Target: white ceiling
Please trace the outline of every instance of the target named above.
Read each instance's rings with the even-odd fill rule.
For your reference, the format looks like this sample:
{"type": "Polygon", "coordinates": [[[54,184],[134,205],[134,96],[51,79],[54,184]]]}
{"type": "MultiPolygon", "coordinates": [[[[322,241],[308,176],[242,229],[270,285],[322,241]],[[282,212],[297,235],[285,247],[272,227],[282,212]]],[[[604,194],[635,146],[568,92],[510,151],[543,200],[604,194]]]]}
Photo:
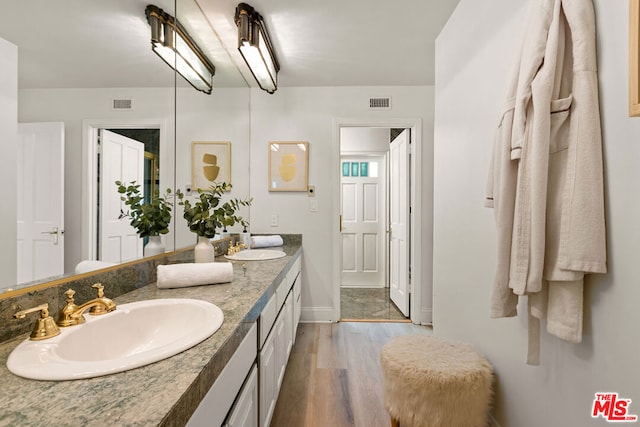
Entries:
{"type": "MultiPolygon", "coordinates": [[[[434,85],[434,40],[460,0],[377,0],[374,7],[371,0],[251,0],[250,4],[264,16],[281,65],[279,86],[331,86],[434,85]]],[[[170,86],[174,83],[170,69],[150,50],[150,31],[143,12],[150,0],[0,0],[0,37],[19,46],[19,84],[21,88],[124,87],[147,87],[170,86]]],[[[178,17],[216,65],[215,85],[219,87],[255,85],[236,49],[237,35],[233,17],[237,0],[195,0],[178,0],[178,17]]],[[[154,4],[175,15],[173,0],[152,0],[154,4]]]]}

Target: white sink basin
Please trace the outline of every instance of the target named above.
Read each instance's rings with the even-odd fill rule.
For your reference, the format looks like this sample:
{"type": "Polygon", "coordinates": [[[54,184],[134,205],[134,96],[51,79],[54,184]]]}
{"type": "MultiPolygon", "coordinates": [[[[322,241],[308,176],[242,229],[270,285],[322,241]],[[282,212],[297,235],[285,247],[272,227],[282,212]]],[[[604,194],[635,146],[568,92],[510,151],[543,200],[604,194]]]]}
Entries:
{"type": "Polygon", "coordinates": [[[279,250],[265,249],[252,249],[248,250],[243,250],[235,254],[231,255],[225,255],[226,258],[231,260],[248,261],[270,260],[284,257],[287,254],[284,252],[279,250]]]}
{"type": "Polygon", "coordinates": [[[7,366],[10,371],[19,376],[40,380],[69,380],[95,377],[124,371],[146,365],[175,355],[199,343],[213,334],[222,325],[224,316],[220,308],[208,302],[191,299],[157,299],[119,305],[115,311],[101,316],[85,315],[86,323],[75,326],[61,328],[60,335],[40,341],[27,340],[18,345],[9,356],[7,366]]]}

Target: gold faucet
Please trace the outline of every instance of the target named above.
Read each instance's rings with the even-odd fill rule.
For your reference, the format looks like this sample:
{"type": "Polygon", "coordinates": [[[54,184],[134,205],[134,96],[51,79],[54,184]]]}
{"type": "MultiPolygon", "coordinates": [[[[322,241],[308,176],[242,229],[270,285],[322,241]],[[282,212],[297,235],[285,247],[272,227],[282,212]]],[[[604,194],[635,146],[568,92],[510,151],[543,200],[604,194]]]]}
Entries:
{"type": "Polygon", "coordinates": [[[90,309],[90,314],[95,315],[105,314],[116,309],[116,304],[110,299],[104,296],[103,290],[104,288],[102,284],[96,282],[92,287],[97,289],[97,298],[91,300],[79,306],[75,304],[74,299],[75,290],[70,289],[65,292],[66,297],[66,304],[59,313],[57,324],[63,327],[77,325],[85,322],[83,314],[88,309],[90,309]]]}
{"type": "Polygon", "coordinates": [[[240,250],[248,248],[246,247],[248,246],[238,241],[236,245],[233,244],[233,241],[230,241],[230,246],[229,244],[227,255],[232,255],[239,252],[240,250]]]}
{"type": "Polygon", "coordinates": [[[53,337],[59,335],[60,331],[53,318],[49,314],[48,303],[45,303],[29,309],[19,311],[13,315],[17,319],[23,319],[27,314],[40,311],[41,315],[35,324],[32,332],[30,336],[30,340],[41,340],[53,337]]]}

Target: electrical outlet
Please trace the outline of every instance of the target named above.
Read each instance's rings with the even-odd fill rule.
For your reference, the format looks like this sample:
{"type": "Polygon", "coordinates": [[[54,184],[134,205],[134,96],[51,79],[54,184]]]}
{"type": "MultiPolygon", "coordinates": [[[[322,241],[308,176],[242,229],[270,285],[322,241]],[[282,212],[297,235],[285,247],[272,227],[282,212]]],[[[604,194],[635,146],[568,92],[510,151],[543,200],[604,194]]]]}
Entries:
{"type": "Polygon", "coordinates": [[[271,217],[270,226],[273,227],[278,227],[278,215],[276,214],[272,214],[271,217]]]}

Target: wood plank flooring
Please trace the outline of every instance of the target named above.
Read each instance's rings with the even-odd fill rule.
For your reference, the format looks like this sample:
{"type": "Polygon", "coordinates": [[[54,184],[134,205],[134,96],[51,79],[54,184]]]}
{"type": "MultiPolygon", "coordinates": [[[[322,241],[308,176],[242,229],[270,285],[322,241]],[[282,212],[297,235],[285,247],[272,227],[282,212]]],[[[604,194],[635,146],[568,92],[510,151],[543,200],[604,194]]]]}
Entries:
{"type": "Polygon", "coordinates": [[[342,322],[335,324],[299,324],[295,345],[292,350],[271,424],[272,427],[385,427],[391,424],[383,403],[382,374],[380,364],[380,349],[396,335],[419,334],[432,334],[431,328],[405,323],[384,323],[342,322]]]}

